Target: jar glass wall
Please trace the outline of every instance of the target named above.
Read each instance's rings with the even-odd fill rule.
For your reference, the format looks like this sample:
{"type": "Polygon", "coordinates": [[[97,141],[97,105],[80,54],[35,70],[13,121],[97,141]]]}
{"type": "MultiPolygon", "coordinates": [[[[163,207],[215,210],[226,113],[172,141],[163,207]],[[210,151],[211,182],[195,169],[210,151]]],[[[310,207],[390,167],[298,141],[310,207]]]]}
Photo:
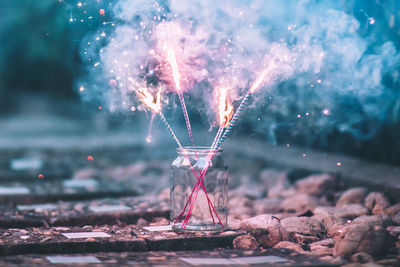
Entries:
{"type": "Polygon", "coordinates": [[[171,216],[172,228],[175,230],[198,231],[215,231],[220,230],[227,225],[228,177],[227,168],[221,156],[221,150],[213,152],[209,147],[186,147],[177,149],[178,155],[171,165],[170,193],[171,199],[171,216]],[[203,181],[202,187],[195,186],[201,178],[200,173],[206,171],[203,181]],[[185,218],[189,218],[188,219],[185,226],[185,218]]]}

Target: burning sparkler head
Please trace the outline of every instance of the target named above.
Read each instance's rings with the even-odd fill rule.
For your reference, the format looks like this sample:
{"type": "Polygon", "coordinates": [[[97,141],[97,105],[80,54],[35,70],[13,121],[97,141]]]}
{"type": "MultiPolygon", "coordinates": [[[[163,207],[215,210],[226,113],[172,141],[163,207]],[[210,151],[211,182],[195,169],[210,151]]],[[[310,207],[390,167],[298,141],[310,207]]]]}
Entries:
{"type": "Polygon", "coordinates": [[[227,128],[232,117],[234,109],[228,97],[228,91],[229,91],[227,87],[220,87],[217,94],[219,99],[218,108],[219,122],[221,127],[226,128],[227,128]]]}
{"type": "Polygon", "coordinates": [[[136,92],[138,96],[140,101],[154,113],[160,113],[161,111],[161,91],[160,89],[158,90],[156,98],[154,98],[147,88],[143,87],[142,87],[138,89],[137,88],[136,92]]]}

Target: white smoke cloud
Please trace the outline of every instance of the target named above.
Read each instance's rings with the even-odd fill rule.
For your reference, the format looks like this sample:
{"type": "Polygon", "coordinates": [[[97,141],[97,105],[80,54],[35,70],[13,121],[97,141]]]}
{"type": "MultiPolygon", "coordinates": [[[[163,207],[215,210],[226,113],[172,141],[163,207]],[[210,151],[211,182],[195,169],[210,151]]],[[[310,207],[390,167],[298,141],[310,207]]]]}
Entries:
{"type": "MultiPolygon", "coordinates": [[[[263,122],[253,122],[272,135],[279,125],[285,122],[285,118],[310,118],[308,124],[320,127],[332,127],[366,138],[374,133],[374,126],[366,131],[358,129],[364,121],[383,121],[393,100],[383,81],[384,76],[391,73],[400,67],[400,55],[391,41],[381,43],[361,34],[361,22],[350,12],[346,1],[263,1],[259,0],[233,1],[176,1],[118,0],[113,9],[115,26],[107,33],[108,42],[98,45],[84,46],[91,59],[88,82],[90,89],[85,92],[87,98],[99,98],[112,110],[123,110],[139,104],[132,91],[132,84],[127,81],[129,76],[154,91],[161,87],[165,106],[172,105],[169,100],[175,91],[171,72],[166,60],[166,47],[174,47],[181,74],[184,91],[196,100],[188,104],[193,108],[197,108],[208,116],[209,120],[216,121],[215,94],[213,90],[219,86],[230,86],[231,100],[239,100],[263,71],[268,68],[268,75],[254,96],[253,101],[264,106],[266,97],[270,97],[265,110],[267,117],[263,122]],[[117,86],[110,86],[110,80],[116,81],[117,86]],[[96,61],[99,65],[94,67],[96,61]]],[[[90,35],[87,40],[93,43],[96,36],[90,35]]],[[[365,27],[375,27],[367,22],[365,27]]]]}

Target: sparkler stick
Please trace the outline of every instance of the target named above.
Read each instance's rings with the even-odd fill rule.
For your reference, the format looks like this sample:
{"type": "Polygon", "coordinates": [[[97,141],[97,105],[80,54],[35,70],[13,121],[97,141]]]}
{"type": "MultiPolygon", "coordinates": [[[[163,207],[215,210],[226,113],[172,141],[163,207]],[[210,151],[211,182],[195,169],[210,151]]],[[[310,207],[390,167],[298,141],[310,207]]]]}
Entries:
{"type": "MultiPolygon", "coordinates": [[[[177,144],[180,149],[182,149],[182,146],[175,134],[173,130],[167,121],[165,117],[162,112],[160,112],[158,113],[161,119],[168,130],[171,136],[173,137],[177,144]]],[[[210,212],[213,223],[215,223],[212,211],[213,210],[219,220],[220,220],[216,211],[212,203],[207,194],[206,194],[207,202],[208,200],[209,212],[210,212]]],[[[175,222],[176,223],[178,219],[182,216],[186,209],[187,204],[186,204],[183,210],[184,211],[180,213],[176,219],[175,222]]],[[[192,165],[190,165],[192,171],[198,180],[200,180],[200,176],[199,178],[198,176],[192,165]]],[[[203,182],[202,185],[201,185],[204,191],[206,192],[206,190],[203,182]]]]}
{"type": "Polygon", "coordinates": [[[248,91],[243,99],[233,117],[223,135],[219,140],[217,144],[217,148],[219,148],[225,140],[236,123],[242,111],[247,105],[247,103],[250,97],[261,85],[265,79],[271,68],[275,66],[275,62],[271,62],[271,65],[267,68],[265,68],[262,72],[257,78],[248,91]]]}
{"type": "MultiPolygon", "coordinates": [[[[190,122],[186,106],[181,89],[181,85],[180,83],[181,77],[179,71],[178,66],[173,48],[170,48],[167,53],[167,59],[171,69],[175,85],[178,95],[181,106],[184,116],[185,121],[191,142],[196,155],[196,158],[198,158],[197,153],[195,148],[195,144],[193,136],[190,122]]],[[[209,198],[203,181],[202,180],[201,185],[201,186],[207,198],[210,212],[214,223],[214,219],[211,211],[210,204],[213,209],[215,213],[215,211],[214,207],[209,198]]],[[[177,217],[179,218],[184,212],[186,208],[185,208],[182,213],[177,217]]],[[[200,179],[196,173],[196,177],[199,181],[200,179]]],[[[200,174],[200,168],[198,171],[199,171],[200,174]]],[[[217,217],[219,216],[216,213],[217,217]]]]}
{"type": "MultiPolygon", "coordinates": [[[[233,106],[229,101],[227,97],[227,93],[228,89],[221,86],[219,93],[219,118],[220,126],[215,138],[211,146],[211,150],[207,158],[207,165],[202,171],[200,177],[201,180],[200,183],[204,183],[204,178],[211,163],[212,159],[217,152],[217,150],[215,149],[217,141],[218,141],[224,129],[228,124],[231,118],[233,111],[233,106]]],[[[186,227],[191,215],[198,194],[199,188],[199,183],[194,186],[195,191],[193,191],[190,197],[191,199],[194,192],[194,197],[191,202],[188,213],[185,218],[184,223],[181,228],[186,227]]],[[[224,227],[220,220],[221,227],[224,227]]],[[[188,202],[187,202],[184,209],[185,210],[188,202]]]]}
{"type": "MultiPolygon", "coordinates": [[[[161,119],[168,130],[171,136],[173,137],[177,144],[180,149],[182,149],[182,146],[175,134],[173,130],[167,121],[162,112],[160,112],[158,113],[161,119]]],[[[206,193],[207,202],[208,200],[209,211],[211,215],[213,222],[214,223],[215,223],[213,215],[211,209],[213,210],[219,220],[218,216],[212,203],[207,194],[206,193]]],[[[186,209],[186,208],[187,203],[184,208],[182,213],[178,215],[177,219],[176,217],[175,223],[176,223],[178,219],[182,216],[186,209]]],[[[198,181],[200,179],[194,169],[192,165],[191,164],[191,169],[192,171],[195,175],[198,181]]],[[[204,191],[206,190],[204,186],[204,183],[202,183],[202,187],[204,191]]]]}
{"type": "Polygon", "coordinates": [[[246,106],[251,94],[250,90],[249,90],[243,99],[234,115],[227,128],[222,136],[218,141],[216,147],[217,150],[222,144],[225,140],[229,134],[233,127],[236,123],[242,111],[246,106]]]}
{"type": "Polygon", "coordinates": [[[176,59],[174,50],[171,47],[168,51],[167,57],[169,65],[170,65],[174,81],[183,113],[188,132],[194,149],[195,145],[193,136],[190,122],[185,102],[181,89],[181,83],[180,85],[181,77],[179,72],[178,65],[176,59]]]}
{"type": "Polygon", "coordinates": [[[163,123],[164,124],[175,141],[177,143],[178,147],[182,149],[182,146],[178,139],[173,130],[167,121],[162,112],[160,112],[158,113],[163,123]]]}
{"type": "MultiPolygon", "coordinates": [[[[229,134],[233,127],[236,123],[242,111],[247,105],[249,99],[254,91],[260,87],[264,80],[270,69],[266,68],[257,78],[246,94],[235,113],[223,135],[217,143],[216,147],[212,149],[211,156],[207,166],[202,170],[200,179],[202,180],[197,182],[202,183],[206,173],[210,165],[211,160],[214,156],[216,151],[218,150],[229,134]]],[[[192,209],[193,209],[192,204],[185,219],[183,227],[185,227],[191,215],[192,209]]],[[[198,184],[195,185],[196,189],[193,197],[195,202],[199,189],[198,184]]],[[[271,64],[274,66],[274,63],[271,64]]],[[[193,195],[193,190],[192,193],[193,195]]]]}

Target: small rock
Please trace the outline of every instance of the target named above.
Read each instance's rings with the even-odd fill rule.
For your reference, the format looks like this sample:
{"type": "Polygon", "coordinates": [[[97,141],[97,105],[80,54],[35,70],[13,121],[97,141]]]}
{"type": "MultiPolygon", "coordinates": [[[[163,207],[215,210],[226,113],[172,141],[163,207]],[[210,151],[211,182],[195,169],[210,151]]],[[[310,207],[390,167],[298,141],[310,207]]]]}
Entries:
{"type": "Polygon", "coordinates": [[[400,236],[400,226],[390,226],[386,228],[390,233],[392,235],[398,237],[400,236]]]}
{"type": "Polygon", "coordinates": [[[52,237],[48,237],[50,236],[46,237],[40,240],[41,243],[48,241],[52,239],[52,237]]]}
{"type": "Polygon", "coordinates": [[[340,229],[346,224],[346,219],[332,215],[327,215],[329,216],[325,216],[320,220],[324,226],[327,232],[328,236],[332,237],[336,234],[337,234],[340,229]]]}
{"type": "Polygon", "coordinates": [[[160,192],[157,197],[158,199],[169,202],[170,200],[170,188],[166,188],[160,192]]]}
{"type": "Polygon", "coordinates": [[[244,220],[240,225],[240,228],[244,229],[252,233],[252,234],[257,240],[261,246],[266,247],[272,247],[281,241],[290,241],[291,239],[287,231],[283,227],[280,222],[276,217],[267,214],[264,214],[244,220]]]}
{"type": "Polygon", "coordinates": [[[86,225],[81,228],[84,230],[92,230],[93,228],[94,227],[90,225],[86,225]]]}
{"type": "Polygon", "coordinates": [[[389,216],[393,218],[396,214],[400,212],[400,203],[394,205],[390,207],[389,207],[386,209],[385,209],[384,213],[389,216]]]}
{"type": "Polygon", "coordinates": [[[158,218],[154,218],[152,224],[150,225],[168,225],[170,223],[169,220],[165,219],[167,218],[161,217],[156,217],[158,218]]]}
{"type": "Polygon", "coordinates": [[[330,238],[328,239],[327,239],[311,243],[312,244],[309,244],[310,249],[313,254],[319,256],[317,257],[332,255],[334,254],[334,240],[330,238]]]}
{"type": "Polygon", "coordinates": [[[319,204],[319,202],[317,198],[313,196],[311,196],[307,194],[297,194],[293,196],[285,199],[280,205],[281,209],[290,212],[304,212],[308,210],[312,210],[316,208],[319,204]]]}
{"type": "Polygon", "coordinates": [[[394,222],[397,224],[400,224],[400,212],[398,212],[395,216],[394,215],[392,219],[393,221],[394,222]]]}
{"type": "Polygon", "coordinates": [[[244,196],[234,196],[230,198],[228,202],[228,208],[235,208],[240,206],[241,207],[247,207],[252,208],[253,206],[253,202],[248,198],[244,196]]]}
{"type": "Polygon", "coordinates": [[[243,206],[238,206],[234,208],[230,208],[229,211],[230,213],[233,217],[241,220],[251,218],[254,214],[254,210],[251,208],[243,206]]]}
{"type": "Polygon", "coordinates": [[[305,178],[297,181],[294,186],[300,193],[310,194],[315,196],[319,196],[328,194],[332,194],[332,190],[335,186],[335,177],[331,175],[325,174],[319,174],[317,175],[312,175],[305,178]]]}
{"type": "Polygon", "coordinates": [[[373,256],[381,256],[386,254],[388,247],[390,247],[390,236],[386,229],[378,226],[373,227],[366,224],[351,224],[344,227],[339,235],[335,237],[335,254],[341,256],[350,257],[358,252],[364,252],[373,256]]]}
{"type": "Polygon", "coordinates": [[[233,247],[236,249],[253,250],[258,249],[259,245],[257,241],[253,236],[249,235],[243,235],[236,237],[233,241],[233,247]]]}
{"type": "Polygon", "coordinates": [[[316,242],[320,240],[321,239],[315,236],[299,234],[300,233],[293,233],[292,235],[293,237],[296,241],[297,242],[301,244],[306,244],[316,242]]]}
{"type": "Polygon", "coordinates": [[[86,238],[85,241],[90,242],[94,242],[97,240],[95,238],[89,237],[90,238],[86,238]]]}
{"type": "Polygon", "coordinates": [[[230,191],[230,195],[243,197],[251,199],[258,199],[264,196],[265,196],[265,191],[264,193],[265,187],[259,186],[259,184],[245,184],[247,185],[242,185],[230,191]]]}
{"type": "Polygon", "coordinates": [[[276,170],[271,169],[267,169],[260,173],[260,178],[264,183],[264,188],[267,188],[268,191],[267,196],[271,198],[275,198],[280,197],[282,196],[282,192],[290,187],[290,183],[287,176],[287,173],[276,170]]]}
{"type": "Polygon", "coordinates": [[[254,209],[256,213],[257,214],[276,213],[280,212],[281,208],[280,206],[282,201],[282,199],[280,198],[265,198],[263,199],[255,200],[254,203],[254,209]]]}
{"type": "Polygon", "coordinates": [[[368,209],[363,206],[359,204],[344,204],[343,206],[339,207],[319,207],[315,208],[313,212],[315,215],[319,215],[328,216],[330,215],[347,219],[353,219],[353,218],[368,214],[368,209]]]}
{"type": "Polygon", "coordinates": [[[143,218],[139,218],[136,224],[139,226],[147,226],[150,224],[143,218]]]}
{"type": "Polygon", "coordinates": [[[393,223],[390,217],[386,215],[363,215],[365,216],[356,217],[358,218],[354,219],[352,223],[354,224],[358,224],[363,223],[367,224],[371,226],[379,226],[387,228],[385,227],[392,225],[393,223]]]}
{"type": "Polygon", "coordinates": [[[287,249],[295,251],[299,253],[303,253],[304,251],[300,245],[292,242],[286,241],[282,241],[280,242],[273,247],[276,249],[287,249]]]}
{"type": "Polygon", "coordinates": [[[378,214],[376,215],[383,214],[384,210],[390,206],[390,202],[388,200],[382,193],[378,192],[372,192],[368,194],[368,195],[365,199],[365,207],[371,210],[372,214],[378,214]]]}
{"type": "Polygon", "coordinates": [[[322,237],[325,233],[325,229],[323,225],[318,221],[314,219],[312,219],[308,217],[288,217],[280,221],[282,225],[288,233],[298,233],[304,235],[309,235],[313,236],[322,237]]]}
{"type": "Polygon", "coordinates": [[[30,236],[24,235],[19,237],[21,238],[19,239],[25,240],[29,238],[30,238],[30,236]]]}
{"type": "Polygon", "coordinates": [[[372,256],[368,254],[363,252],[358,252],[360,253],[357,253],[352,256],[351,257],[351,261],[357,263],[364,263],[373,261],[373,257],[372,256]]]}
{"type": "Polygon", "coordinates": [[[367,191],[365,188],[359,187],[357,188],[352,188],[345,191],[344,191],[339,199],[336,204],[337,206],[341,206],[345,204],[359,204],[363,203],[365,197],[367,193],[367,191]]]}

